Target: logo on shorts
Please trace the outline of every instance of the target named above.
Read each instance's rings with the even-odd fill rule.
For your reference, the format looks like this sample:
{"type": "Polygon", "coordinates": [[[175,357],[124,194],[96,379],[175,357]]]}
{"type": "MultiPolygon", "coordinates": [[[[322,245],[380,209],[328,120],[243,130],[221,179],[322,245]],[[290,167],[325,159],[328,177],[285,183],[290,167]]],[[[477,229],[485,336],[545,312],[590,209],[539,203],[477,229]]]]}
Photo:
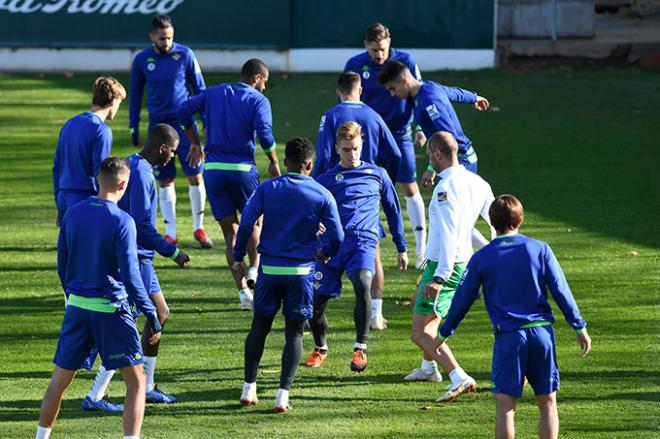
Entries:
{"type": "Polygon", "coordinates": [[[150,71],[154,71],[156,67],[155,64],[156,63],[151,63],[147,64],[147,69],[150,71]]]}
{"type": "Polygon", "coordinates": [[[447,192],[438,192],[437,197],[437,201],[439,202],[443,202],[447,201],[447,192]]]}
{"type": "Polygon", "coordinates": [[[343,174],[339,173],[337,175],[336,173],[335,179],[337,182],[341,182],[344,181],[344,177],[343,174]]]}
{"type": "Polygon", "coordinates": [[[323,279],[323,273],[320,271],[316,271],[314,275],[314,279],[319,281],[323,279]]]}

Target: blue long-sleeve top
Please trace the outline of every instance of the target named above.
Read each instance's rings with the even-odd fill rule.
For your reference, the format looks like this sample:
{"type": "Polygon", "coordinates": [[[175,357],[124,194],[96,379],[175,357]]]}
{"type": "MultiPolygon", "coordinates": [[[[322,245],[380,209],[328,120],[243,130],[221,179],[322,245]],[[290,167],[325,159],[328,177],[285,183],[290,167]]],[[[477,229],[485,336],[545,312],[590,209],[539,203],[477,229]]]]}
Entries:
{"type": "Polygon", "coordinates": [[[440,330],[440,334],[444,337],[450,336],[458,326],[479,294],[479,287],[483,285],[485,305],[493,324],[495,334],[514,330],[533,322],[554,322],[554,316],[547,298],[548,289],[570,326],[577,330],[586,326],[561,268],[550,246],[546,243],[529,238],[521,234],[499,236],[473,255],[467,267],[464,278],[455,294],[448,314],[440,330]]]}
{"type": "Polygon", "coordinates": [[[454,87],[448,87],[432,81],[424,81],[422,85],[414,99],[414,112],[416,121],[421,127],[426,137],[429,138],[438,131],[447,131],[453,134],[458,144],[459,154],[467,152],[472,145],[471,140],[465,135],[452,103],[467,104],[474,104],[478,98],[476,93],[454,87]]]}
{"type": "Polygon", "coordinates": [[[192,114],[204,111],[206,115],[206,137],[207,143],[205,147],[206,162],[243,163],[254,164],[255,142],[255,134],[265,152],[272,150],[275,146],[275,140],[272,133],[272,114],[270,102],[266,96],[254,88],[241,82],[212,86],[181,104],[178,109],[179,122],[188,129],[193,123],[192,114]]]}
{"type": "MultiPolygon", "coordinates": [[[[393,133],[409,128],[413,117],[413,102],[409,100],[403,100],[390,95],[389,91],[380,83],[377,78],[380,71],[384,65],[377,65],[372,62],[367,52],[365,51],[349,59],[344,67],[344,71],[352,71],[361,75],[361,80],[363,89],[361,100],[377,112],[384,120],[393,133]]],[[[391,49],[387,61],[397,60],[407,66],[417,79],[421,81],[421,75],[415,60],[411,54],[399,50],[391,49]]]]}
{"type": "Polygon", "coordinates": [[[258,250],[261,255],[261,265],[284,266],[300,266],[313,264],[319,244],[317,236],[320,222],[326,227],[324,243],[320,248],[322,254],[330,257],[336,255],[344,236],[335,200],[330,192],[310,177],[292,173],[288,173],[279,177],[271,179],[259,185],[243,210],[233,254],[235,260],[242,260],[245,255],[247,243],[257,219],[263,214],[263,226],[258,250]]]}
{"type": "Polygon", "coordinates": [[[139,125],[143,94],[146,84],[147,90],[147,106],[151,125],[159,123],[176,123],[178,119],[176,111],[179,105],[187,100],[192,94],[197,95],[206,88],[199,64],[192,50],[186,46],[175,43],[170,51],[166,54],[161,54],[155,51],[152,45],[136,55],[132,64],[129,100],[129,128],[138,129],[139,125]]]}
{"type": "Polygon", "coordinates": [[[146,315],[155,316],[156,310],[145,289],[140,275],[136,247],[136,230],[134,220],[112,201],[91,197],[67,210],[61,222],[58,243],[57,260],[58,274],[65,293],[91,298],[104,298],[115,304],[128,297],[132,299],[140,311],[146,315]]]}
{"type": "Polygon", "coordinates": [[[162,235],[156,230],[157,218],[158,197],[155,180],[153,176],[153,168],[149,162],[137,153],[127,157],[130,165],[130,176],[125,195],[119,202],[119,207],[128,213],[135,221],[137,232],[137,251],[140,258],[154,259],[156,252],[165,257],[172,257],[178,248],[166,241],[162,235]]]}
{"type": "Polygon", "coordinates": [[[316,159],[313,171],[314,178],[336,166],[340,162],[335,146],[335,137],[336,131],[344,122],[353,121],[359,123],[362,127],[363,148],[361,154],[362,161],[379,165],[386,169],[392,181],[396,181],[401,159],[401,152],[391,132],[379,114],[362,102],[350,102],[346,101],[338,104],[322,115],[320,123],[318,139],[316,147],[316,159]]]}
{"type": "Polygon", "coordinates": [[[389,229],[398,252],[406,252],[406,241],[403,229],[403,223],[400,205],[393,183],[383,169],[375,165],[364,162],[360,166],[350,169],[338,165],[328,172],[320,175],[316,180],[331,192],[337,203],[342,225],[347,236],[364,236],[378,240],[380,236],[379,228],[380,224],[380,204],[383,208],[387,219],[389,229]]]}
{"type": "Polygon", "coordinates": [[[85,112],[68,120],[61,129],[56,149],[52,171],[54,195],[61,191],[87,192],[95,195],[98,191],[98,185],[96,179],[101,162],[110,155],[113,137],[111,129],[96,115],[90,112],[85,112]]]}

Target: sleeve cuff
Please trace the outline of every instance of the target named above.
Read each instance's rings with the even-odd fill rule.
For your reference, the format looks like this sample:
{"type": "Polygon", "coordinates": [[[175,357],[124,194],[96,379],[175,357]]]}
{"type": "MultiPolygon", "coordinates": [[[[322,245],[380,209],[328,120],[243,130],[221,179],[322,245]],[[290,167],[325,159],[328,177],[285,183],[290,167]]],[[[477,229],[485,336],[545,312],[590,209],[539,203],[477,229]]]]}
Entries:
{"type": "Polygon", "coordinates": [[[270,152],[275,150],[277,145],[278,144],[274,143],[269,147],[267,148],[263,148],[263,151],[266,153],[270,153],[270,152]]]}
{"type": "Polygon", "coordinates": [[[576,334],[581,334],[585,332],[586,328],[586,326],[578,329],[575,329],[576,334]]]}
{"type": "Polygon", "coordinates": [[[427,171],[436,173],[436,172],[432,165],[430,164],[426,167],[427,171]]]}
{"type": "Polygon", "coordinates": [[[176,247],[174,253],[170,256],[169,257],[170,259],[175,260],[178,256],[180,254],[180,250],[177,248],[176,247]]]}

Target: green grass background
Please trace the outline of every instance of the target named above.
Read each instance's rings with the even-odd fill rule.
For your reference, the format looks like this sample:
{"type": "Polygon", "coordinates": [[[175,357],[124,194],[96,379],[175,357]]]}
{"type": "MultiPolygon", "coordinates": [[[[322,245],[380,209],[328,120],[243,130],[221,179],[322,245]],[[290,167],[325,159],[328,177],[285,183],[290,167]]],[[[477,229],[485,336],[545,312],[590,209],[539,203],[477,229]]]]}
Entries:
{"type": "MultiPolygon", "coordinates": [[[[464,128],[479,153],[479,173],[490,182],[495,193],[513,193],[520,197],[527,209],[523,233],[550,242],[562,264],[593,338],[593,353],[581,360],[574,334],[559,314],[556,329],[562,388],[558,395],[562,438],[651,438],[660,435],[660,340],[658,302],[660,239],[660,202],[658,194],[660,74],[635,70],[557,70],[521,72],[508,70],[429,73],[426,78],[474,90],[489,98],[494,111],[478,113],[467,107],[457,108],[464,128]]],[[[148,406],[143,429],[144,438],[259,437],[423,437],[478,438],[493,436],[495,408],[490,388],[491,326],[482,302],[478,302],[449,343],[463,367],[477,379],[481,390],[444,406],[432,404],[445,383],[402,383],[402,377],[419,364],[419,352],[409,340],[411,310],[397,303],[410,298],[418,272],[397,273],[394,248],[390,240],[383,243],[386,280],[384,311],[390,327],[384,332],[371,334],[368,371],[358,376],[348,370],[353,338],[352,313],[353,298],[350,290],[330,305],[330,356],[321,370],[300,369],[291,394],[293,411],[282,416],[272,413],[283,341],[282,318],[278,318],[267,344],[258,381],[261,404],[253,410],[237,406],[242,382],[243,344],[251,314],[238,311],[237,295],[224,260],[222,235],[207,211],[206,227],[217,246],[205,252],[193,245],[187,187],[181,177],[177,181],[179,233],[183,248],[191,255],[192,263],[183,271],[164,258],[155,259],[160,281],[172,311],[158,359],[157,383],[180,400],[172,406],[148,406]]],[[[0,150],[4,159],[0,179],[0,437],[31,437],[36,429],[39,406],[53,367],[51,363],[63,314],[62,294],[56,272],[56,230],[50,171],[59,129],[69,117],[88,109],[94,76],[28,75],[0,75],[0,150]]],[[[273,105],[274,132],[281,145],[288,136],[303,135],[315,140],[320,114],[335,103],[335,75],[273,74],[266,93],[273,105]]],[[[66,395],[53,437],[120,437],[121,417],[83,412],[79,408],[94,375],[81,371],[66,395]]],[[[538,415],[531,390],[527,387],[517,409],[518,437],[534,437],[538,415]]],[[[115,139],[114,154],[132,154],[127,128],[127,102],[111,125],[115,139]]],[[[117,377],[110,386],[110,400],[121,401],[124,386],[117,377]]],[[[235,80],[233,75],[207,75],[207,84],[235,80]]],[[[313,347],[311,336],[305,335],[305,353],[313,347]]],[[[417,153],[419,167],[426,164],[421,148],[417,153]]],[[[265,171],[265,159],[258,153],[259,166],[265,171]]],[[[415,243],[406,221],[409,243],[415,243]]],[[[422,191],[427,202],[431,190],[422,191]]],[[[128,86],[125,74],[118,78],[128,86]]]]}

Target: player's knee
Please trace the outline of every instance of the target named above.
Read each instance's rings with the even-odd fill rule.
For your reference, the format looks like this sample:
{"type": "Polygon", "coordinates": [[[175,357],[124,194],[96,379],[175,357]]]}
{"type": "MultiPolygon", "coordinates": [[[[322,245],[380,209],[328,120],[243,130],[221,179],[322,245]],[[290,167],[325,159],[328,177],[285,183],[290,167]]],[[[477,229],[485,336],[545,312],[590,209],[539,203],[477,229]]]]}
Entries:
{"type": "Polygon", "coordinates": [[[299,320],[285,319],[285,337],[290,338],[302,338],[304,331],[304,320],[299,320]]]}
{"type": "Polygon", "coordinates": [[[170,314],[170,310],[168,306],[166,304],[156,310],[161,324],[162,326],[168,319],[170,314]]]}

